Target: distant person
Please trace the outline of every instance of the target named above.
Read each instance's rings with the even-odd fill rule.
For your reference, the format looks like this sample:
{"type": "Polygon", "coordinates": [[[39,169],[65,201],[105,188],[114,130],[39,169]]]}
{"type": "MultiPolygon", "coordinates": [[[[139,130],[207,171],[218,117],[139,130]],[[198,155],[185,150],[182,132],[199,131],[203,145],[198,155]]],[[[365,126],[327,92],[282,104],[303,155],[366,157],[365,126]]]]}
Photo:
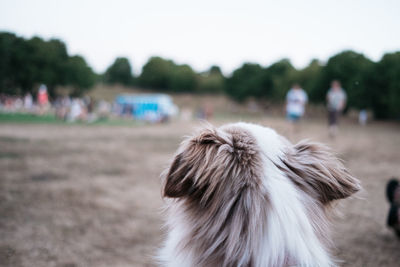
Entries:
{"type": "Polygon", "coordinates": [[[290,90],[288,92],[286,96],[286,114],[287,118],[290,122],[294,124],[298,122],[304,114],[305,108],[306,102],[307,104],[308,98],[306,92],[301,88],[299,84],[294,84],[290,90]]]}
{"type": "Polygon", "coordinates": [[[366,110],[365,109],[361,109],[363,110],[360,110],[359,115],[359,124],[364,126],[365,125],[367,124],[368,116],[368,114],[366,110]]]}
{"type": "Polygon", "coordinates": [[[48,94],[46,85],[42,84],[39,88],[39,89],[37,97],[37,101],[40,106],[44,106],[48,104],[48,94]]]}
{"type": "Polygon", "coordinates": [[[387,183],[386,190],[386,195],[388,200],[390,204],[390,207],[388,216],[387,221],[387,225],[393,229],[399,238],[400,238],[400,184],[398,179],[394,178],[393,178],[387,183]]]}
{"type": "Polygon", "coordinates": [[[23,107],[23,103],[24,105],[23,99],[20,97],[15,97],[14,99],[13,106],[13,110],[16,111],[20,111],[23,107]]]}
{"type": "Polygon", "coordinates": [[[187,108],[183,108],[180,114],[180,116],[181,120],[185,122],[189,122],[192,118],[193,117],[193,113],[191,109],[187,108]]]}
{"type": "Polygon", "coordinates": [[[329,90],[327,94],[328,121],[329,127],[329,134],[331,137],[335,137],[337,133],[338,121],[340,115],[345,107],[347,98],[347,96],[344,90],[341,86],[341,84],[338,80],[334,80],[331,84],[331,88],[329,90]]]}
{"type": "Polygon", "coordinates": [[[85,106],[82,100],[78,98],[76,98],[72,100],[71,105],[68,116],[68,121],[71,122],[78,121],[76,120],[82,121],[86,120],[87,116],[87,111],[85,106]]]}
{"type": "Polygon", "coordinates": [[[210,120],[213,116],[214,111],[212,106],[208,104],[204,104],[197,110],[196,114],[196,118],[203,120],[210,120]]]}
{"type": "Polygon", "coordinates": [[[39,112],[40,114],[44,114],[48,107],[49,101],[48,97],[48,93],[46,85],[42,84],[39,88],[39,90],[37,96],[37,101],[39,108],[39,112]]]}
{"type": "Polygon", "coordinates": [[[71,104],[71,100],[69,96],[61,96],[63,97],[58,97],[55,103],[56,113],[56,117],[59,119],[63,120],[67,120],[68,119],[68,115],[70,108],[71,104]]]}
{"type": "Polygon", "coordinates": [[[32,110],[33,106],[33,99],[32,95],[28,92],[24,97],[24,107],[25,111],[31,112],[30,111],[32,110]]]}
{"type": "Polygon", "coordinates": [[[204,115],[206,120],[210,120],[213,116],[214,112],[213,106],[207,103],[203,106],[204,115]]]}
{"type": "MultiPolygon", "coordinates": [[[[111,104],[103,100],[100,100],[98,104],[97,111],[98,117],[99,115],[99,119],[107,119],[110,115],[112,111],[113,108],[111,104]]],[[[117,106],[114,104],[113,103],[114,107],[114,111],[118,114],[116,115],[120,115],[120,112],[117,110],[115,109],[119,106],[117,106]]]]}

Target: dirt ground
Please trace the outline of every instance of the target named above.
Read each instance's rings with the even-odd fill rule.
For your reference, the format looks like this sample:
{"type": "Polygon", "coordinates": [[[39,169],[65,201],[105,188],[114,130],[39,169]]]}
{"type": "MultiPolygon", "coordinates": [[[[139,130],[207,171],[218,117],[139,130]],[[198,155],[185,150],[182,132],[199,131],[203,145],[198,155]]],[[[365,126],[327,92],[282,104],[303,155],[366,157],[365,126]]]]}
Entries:
{"type": "MultiPolygon", "coordinates": [[[[190,133],[198,123],[175,122],[165,125],[155,125],[126,127],[118,126],[40,125],[0,124],[0,266],[155,266],[152,258],[163,237],[159,175],[167,165],[183,136],[190,133]]],[[[356,198],[344,201],[341,206],[342,216],[336,219],[334,239],[337,257],[343,260],[341,266],[400,266],[400,242],[385,225],[388,206],[384,197],[385,182],[392,176],[400,176],[400,126],[389,123],[376,123],[363,127],[348,122],[343,124],[337,140],[329,140],[323,120],[303,122],[300,134],[290,134],[290,129],[285,121],[279,119],[263,118],[259,123],[273,127],[293,141],[305,138],[327,143],[339,153],[352,173],[362,181],[364,189],[356,198]]]]}

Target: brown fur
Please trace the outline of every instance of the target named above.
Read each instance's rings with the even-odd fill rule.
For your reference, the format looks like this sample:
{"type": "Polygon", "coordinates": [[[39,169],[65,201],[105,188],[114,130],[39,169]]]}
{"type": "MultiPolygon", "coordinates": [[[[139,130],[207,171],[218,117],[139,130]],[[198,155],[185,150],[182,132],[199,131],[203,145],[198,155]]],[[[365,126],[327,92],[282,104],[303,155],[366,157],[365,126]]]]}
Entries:
{"type": "Polygon", "coordinates": [[[346,198],[360,190],[360,184],[345,168],[340,160],[336,158],[330,149],[323,145],[303,140],[286,153],[286,158],[281,159],[284,165],[281,168],[293,182],[308,194],[319,200],[323,204],[327,204],[333,200],[346,198]]]}
{"type": "Polygon", "coordinates": [[[185,141],[183,151],[176,156],[165,179],[164,196],[174,198],[179,198],[180,204],[186,211],[191,227],[191,234],[182,244],[182,248],[189,247],[193,248],[197,255],[202,255],[197,261],[196,266],[251,266],[251,262],[237,262],[237,259],[241,259],[243,254],[257,249],[251,249],[256,243],[250,237],[257,236],[262,236],[262,233],[249,233],[253,231],[258,231],[257,223],[265,216],[267,201],[258,188],[260,181],[261,161],[259,157],[259,153],[253,137],[242,129],[238,131],[233,127],[223,132],[217,129],[209,128],[196,137],[185,141]],[[260,201],[266,204],[260,206],[260,201]]]}

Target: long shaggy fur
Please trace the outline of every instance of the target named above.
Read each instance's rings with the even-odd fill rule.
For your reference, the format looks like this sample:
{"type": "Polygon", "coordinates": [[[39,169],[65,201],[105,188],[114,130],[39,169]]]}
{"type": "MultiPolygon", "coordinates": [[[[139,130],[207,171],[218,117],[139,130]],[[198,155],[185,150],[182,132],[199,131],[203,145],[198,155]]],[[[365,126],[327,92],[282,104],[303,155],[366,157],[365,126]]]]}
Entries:
{"type": "Polygon", "coordinates": [[[237,123],[218,128],[208,127],[183,142],[170,167],[163,175],[163,195],[166,199],[168,236],[159,255],[161,265],[170,266],[334,266],[329,251],[328,219],[326,215],[327,207],[331,201],[348,197],[359,189],[358,181],[347,172],[339,160],[326,148],[321,145],[304,141],[294,146],[270,129],[253,124],[237,123]]]}

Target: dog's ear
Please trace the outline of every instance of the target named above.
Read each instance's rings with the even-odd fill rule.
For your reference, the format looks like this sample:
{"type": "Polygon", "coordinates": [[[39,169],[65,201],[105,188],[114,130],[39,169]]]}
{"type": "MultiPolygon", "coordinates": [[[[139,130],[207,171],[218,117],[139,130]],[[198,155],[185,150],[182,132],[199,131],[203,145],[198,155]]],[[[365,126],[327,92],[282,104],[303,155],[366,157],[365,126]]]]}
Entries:
{"type": "Polygon", "coordinates": [[[212,159],[216,154],[218,148],[216,144],[219,137],[215,130],[211,129],[205,129],[198,134],[198,135],[188,139],[181,145],[180,152],[175,157],[164,179],[163,195],[166,197],[175,198],[179,198],[192,193],[195,191],[199,194],[199,188],[203,187],[208,181],[204,181],[207,175],[208,166],[210,166],[212,159]]]}
{"type": "Polygon", "coordinates": [[[188,167],[184,164],[186,164],[183,160],[183,152],[177,155],[176,155],[170,167],[166,176],[164,185],[163,194],[165,197],[176,198],[181,197],[188,193],[193,183],[192,179],[187,177],[188,167]]]}
{"type": "Polygon", "coordinates": [[[307,191],[317,197],[322,203],[326,204],[333,200],[346,198],[355,193],[361,189],[359,181],[350,174],[343,165],[341,161],[324,145],[307,141],[302,141],[294,146],[283,161],[289,176],[295,184],[299,185],[303,190],[307,191]]]}

